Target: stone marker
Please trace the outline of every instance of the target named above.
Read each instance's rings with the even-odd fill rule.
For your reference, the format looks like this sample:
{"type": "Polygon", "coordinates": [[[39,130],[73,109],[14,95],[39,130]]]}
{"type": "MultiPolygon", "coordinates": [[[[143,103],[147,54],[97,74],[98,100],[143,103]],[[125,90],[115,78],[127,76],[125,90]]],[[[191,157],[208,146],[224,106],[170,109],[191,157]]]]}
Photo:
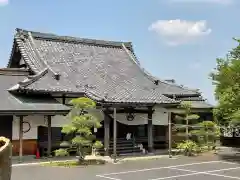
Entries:
{"type": "Polygon", "coordinates": [[[12,146],[10,140],[4,137],[0,137],[0,180],[11,180],[12,164],[11,157],[12,159],[12,146]]]}

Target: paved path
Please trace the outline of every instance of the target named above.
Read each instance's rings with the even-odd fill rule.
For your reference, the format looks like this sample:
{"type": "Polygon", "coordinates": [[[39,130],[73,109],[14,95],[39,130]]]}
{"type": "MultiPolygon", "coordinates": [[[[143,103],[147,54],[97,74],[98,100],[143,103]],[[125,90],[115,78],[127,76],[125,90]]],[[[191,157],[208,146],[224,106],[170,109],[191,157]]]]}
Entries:
{"type": "Polygon", "coordinates": [[[139,161],[125,162],[121,164],[110,164],[99,166],[77,167],[70,168],[58,167],[45,167],[37,165],[20,165],[22,166],[13,165],[12,180],[55,180],[77,180],[81,179],[92,180],[166,180],[164,179],[173,180],[200,180],[204,178],[204,180],[221,180],[240,179],[240,165],[236,162],[219,160],[219,157],[209,156],[203,156],[205,157],[192,158],[188,158],[184,157],[176,159],[170,159],[166,158],[155,160],[143,160],[139,161]]]}

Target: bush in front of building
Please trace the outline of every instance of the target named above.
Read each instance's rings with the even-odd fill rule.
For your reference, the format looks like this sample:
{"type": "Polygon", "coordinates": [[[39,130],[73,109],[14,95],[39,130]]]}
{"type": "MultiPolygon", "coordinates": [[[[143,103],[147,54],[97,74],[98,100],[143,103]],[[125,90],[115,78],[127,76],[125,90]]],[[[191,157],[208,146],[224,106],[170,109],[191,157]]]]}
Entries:
{"type": "Polygon", "coordinates": [[[173,125],[176,130],[176,135],[174,136],[178,136],[178,142],[175,143],[176,147],[179,151],[178,152],[182,153],[188,156],[190,156],[204,152],[214,150],[216,149],[216,143],[220,136],[220,129],[218,125],[213,121],[209,121],[201,120],[197,114],[193,114],[191,111],[191,104],[189,103],[183,103],[180,108],[184,109],[186,111],[181,116],[177,116],[175,120],[177,123],[173,125]]]}

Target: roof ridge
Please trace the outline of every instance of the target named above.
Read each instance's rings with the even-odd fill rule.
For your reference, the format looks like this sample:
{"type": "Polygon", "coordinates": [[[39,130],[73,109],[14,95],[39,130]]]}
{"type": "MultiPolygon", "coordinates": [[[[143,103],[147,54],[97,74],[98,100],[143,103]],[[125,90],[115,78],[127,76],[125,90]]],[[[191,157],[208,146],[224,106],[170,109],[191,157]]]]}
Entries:
{"type": "Polygon", "coordinates": [[[38,59],[44,63],[47,68],[48,70],[49,68],[49,71],[53,74],[56,79],[57,79],[57,78],[60,74],[55,72],[48,64],[45,60],[41,58],[40,54],[36,51],[36,46],[34,42],[34,40],[32,36],[31,32],[28,32],[28,36],[31,44],[33,46],[33,50],[37,56],[38,59]]]}
{"type": "Polygon", "coordinates": [[[130,54],[128,50],[124,44],[122,44],[123,49],[125,50],[131,59],[139,68],[154,84],[156,81],[160,81],[160,82],[165,84],[179,87],[183,89],[184,89],[198,93],[197,91],[184,86],[179,85],[174,83],[175,84],[172,84],[160,79],[160,78],[154,76],[145,69],[141,67],[140,63],[138,62],[140,61],[136,61],[134,56],[131,54],[130,54]]]}
{"type": "Polygon", "coordinates": [[[158,79],[160,78],[155,77],[145,69],[141,67],[140,63],[138,62],[140,61],[136,61],[135,58],[129,51],[123,43],[122,46],[123,48],[129,56],[131,60],[135,63],[143,74],[151,81],[155,84],[158,85],[159,81],[162,83],[169,85],[180,87],[180,88],[195,92],[195,91],[185,87],[183,87],[177,84],[172,84],[167,82],[163,80],[158,79]],[[157,80],[158,82],[156,82],[157,80]]]}
{"type": "Polygon", "coordinates": [[[132,42],[128,41],[119,41],[105,40],[89,38],[84,38],[69,36],[59,35],[51,33],[45,33],[34,31],[30,31],[18,28],[16,28],[17,35],[18,33],[22,33],[26,35],[30,32],[32,34],[33,38],[51,40],[62,41],[67,42],[93,44],[97,45],[110,46],[121,47],[123,42],[128,48],[132,49],[132,42]]]}
{"type": "Polygon", "coordinates": [[[129,51],[123,43],[122,46],[123,48],[130,58],[137,66],[140,70],[142,73],[143,71],[143,74],[147,76],[148,79],[154,83],[155,79],[153,79],[151,74],[145,71],[146,70],[142,68],[139,62],[140,61],[135,60],[135,58],[132,54],[132,53],[129,52],[129,51]]]}
{"type": "Polygon", "coordinates": [[[197,90],[189,88],[189,87],[184,86],[180,85],[181,84],[167,82],[166,80],[161,80],[161,79],[157,77],[156,78],[160,80],[158,81],[161,81],[163,83],[174,86],[180,87],[180,88],[192,91],[198,93],[197,90]]]}
{"type": "Polygon", "coordinates": [[[122,45],[124,49],[127,53],[131,59],[147,77],[149,79],[154,83],[157,81],[159,82],[160,81],[162,83],[173,86],[177,86],[177,87],[191,91],[198,93],[197,91],[184,86],[181,86],[177,84],[172,84],[160,79],[160,78],[154,76],[150,73],[144,68],[141,67],[140,63],[137,63],[140,61],[136,61],[134,56],[133,55],[129,53],[128,49],[124,46],[124,44],[122,45]]]}
{"type": "Polygon", "coordinates": [[[37,74],[32,76],[28,76],[28,78],[18,83],[21,87],[25,87],[33,83],[38,80],[42,77],[46,75],[48,73],[49,69],[47,68],[44,69],[44,70],[37,74]]]}
{"type": "Polygon", "coordinates": [[[158,78],[160,77],[152,76],[152,78],[159,81],[160,82],[168,85],[177,87],[187,90],[200,94],[197,90],[189,88],[190,87],[182,86],[176,83],[172,83],[168,82],[165,80],[158,78]]]}
{"type": "Polygon", "coordinates": [[[136,64],[138,64],[138,61],[136,61],[132,54],[131,54],[123,42],[122,45],[123,48],[126,52],[132,61],[136,64]]]}
{"type": "MultiPolygon", "coordinates": [[[[32,57],[31,59],[26,51],[26,49],[24,45],[23,44],[24,39],[25,41],[25,37],[19,34],[20,35],[16,34],[18,35],[15,35],[14,40],[14,45],[16,42],[16,45],[18,48],[21,54],[23,60],[30,66],[32,71],[36,73],[39,73],[39,70],[34,63],[33,64],[32,57]]],[[[8,67],[10,67],[10,62],[12,58],[13,54],[12,54],[9,62],[8,67]]],[[[12,48],[15,48],[15,44],[14,47],[12,48]]],[[[39,62],[38,65],[39,67],[39,62]]]]}

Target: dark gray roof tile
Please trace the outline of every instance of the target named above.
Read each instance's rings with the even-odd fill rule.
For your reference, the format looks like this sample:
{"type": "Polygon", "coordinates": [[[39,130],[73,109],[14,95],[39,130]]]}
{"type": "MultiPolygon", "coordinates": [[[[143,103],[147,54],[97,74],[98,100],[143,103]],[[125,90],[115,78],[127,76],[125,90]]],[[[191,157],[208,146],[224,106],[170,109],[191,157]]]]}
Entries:
{"type": "Polygon", "coordinates": [[[134,54],[131,43],[95,40],[77,38],[34,32],[29,33],[28,31],[20,30],[19,29],[15,37],[23,55],[25,61],[36,74],[40,74],[43,69],[48,68],[49,71],[38,79],[27,85],[21,85],[20,88],[28,90],[41,91],[78,92],[82,92],[94,95],[106,101],[121,102],[164,103],[176,103],[176,101],[165,96],[171,94],[197,94],[197,93],[180,87],[175,85],[171,85],[160,80],[157,86],[154,83],[156,79],[141,68],[139,63],[134,54]],[[57,73],[61,76],[59,80],[53,77],[53,72],[57,73]]]}
{"type": "Polygon", "coordinates": [[[187,101],[181,101],[184,102],[189,102],[190,103],[192,108],[199,109],[210,109],[214,108],[214,106],[210,104],[206,101],[199,101],[189,100],[187,101]]]}
{"type": "Polygon", "coordinates": [[[69,107],[66,106],[61,104],[54,99],[50,97],[45,97],[38,98],[30,96],[18,95],[8,92],[8,89],[14,87],[17,83],[27,78],[25,77],[27,76],[18,74],[18,75],[1,74],[0,77],[0,85],[1,83],[0,90],[0,97],[1,101],[0,106],[0,113],[9,111],[13,112],[28,111],[36,112],[53,111],[68,111],[69,107]]]}

